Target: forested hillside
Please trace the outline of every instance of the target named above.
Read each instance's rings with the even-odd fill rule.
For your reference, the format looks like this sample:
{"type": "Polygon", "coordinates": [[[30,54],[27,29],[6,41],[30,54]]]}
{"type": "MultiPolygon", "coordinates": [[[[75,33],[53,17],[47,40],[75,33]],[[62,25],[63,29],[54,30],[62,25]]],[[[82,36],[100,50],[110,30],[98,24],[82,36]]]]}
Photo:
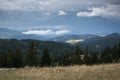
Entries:
{"type": "Polygon", "coordinates": [[[120,44],[113,47],[112,48],[108,47],[107,47],[100,52],[96,51],[89,51],[89,49],[87,46],[85,50],[83,50],[78,46],[74,47],[68,44],[62,43],[51,42],[47,41],[29,40],[17,40],[13,39],[11,40],[0,40],[0,67],[9,67],[7,68],[16,67],[34,66],[42,66],[40,67],[48,66],[46,67],[53,66],[63,66],[76,65],[80,65],[84,64],[89,65],[108,63],[116,63],[120,62],[120,44]]]}
{"type": "Polygon", "coordinates": [[[50,54],[54,55],[58,55],[67,53],[71,51],[74,47],[72,45],[63,43],[59,43],[50,41],[46,41],[34,40],[30,39],[32,40],[28,39],[29,40],[24,40],[10,39],[0,39],[0,51],[2,52],[6,52],[9,48],[15,50],[19,48],[21,49],[23,54],[26,54],[27,50],[30,45],[31,42],[34,42],[35,48],[38,50],[36,51],[42,52],[43,49],[48,48],[48,49],[50,52],[50,54]]]}

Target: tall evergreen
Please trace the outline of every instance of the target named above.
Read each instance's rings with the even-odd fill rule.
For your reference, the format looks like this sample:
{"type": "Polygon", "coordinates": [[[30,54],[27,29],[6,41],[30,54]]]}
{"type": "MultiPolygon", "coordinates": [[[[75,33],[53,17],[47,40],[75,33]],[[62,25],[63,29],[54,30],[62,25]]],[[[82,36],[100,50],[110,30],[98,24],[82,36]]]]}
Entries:
{"type": "Polygon", "coordinates": [[[69,58],[71,59],[69,59],[71,64],[71,65],[78,64],[82,64],[82,58],[81,57],[83,54],[82,50],[81,52],[79,45],[78,47],[77,45],[75,50],[69,58]]]}
{"type": "Polygon", "coordinates": [[[111,51],[110,47],[106,47],[101,53],[101,58],[100,62],[103,63],[110,63],[111,61],[111,56],[110,55],[111,51]]]}
{"type": "Polygon", "coordinates": [[[93,52],[92,56],[91,60],[92,58],[92,64],[98,64],[99,60],[98,57],[98,53],[93,52]]]}
{"type": "Polygon", "coordinates": [[[6,67],[15,67],[14,64],[14,55],[15,57],[13,50],[12,49],[8,49],[7,53],[6,54],[6,67]]]}
{"type": "Polygon", "coordinates": [[[37,66],[38,62],[37,54],[37,50],[36,50],[33,42],[31,42],[30,46],[26,55],[26,65],[31,66],[37,66]]]}
{"type": "Polygon", "coordinates": [[[76,46],[75,50],[74,55],[82,55],[83,53],[80,48],[79,46],[76,46]]]}
{"type": "Polygon", "coordinates": [[[41,66],[48,66],[46,67],[51,66],[51,61],[52,63],[51,57],[47,48],[43,50],[43,53],[41,59],[41,66]]]}
{"type": "Polygon", "coordinates": [[[23,67],[23,57],[21,51],[21,49],[17,49],[15,55],[14,61],[15,67],[23,67]]]}
{"type": "Polygon", "coordinates": [[[2,52],[0,52],[0,68],[3,67],[4,67],[4,56],[2,52]]]}
{"type": "Polygon", "coordinates": [[[92,63],[92,59],[91,55],[87,54],[86,54],[84,58],[84,64],[89,65],[93,64],[92,63]]]}

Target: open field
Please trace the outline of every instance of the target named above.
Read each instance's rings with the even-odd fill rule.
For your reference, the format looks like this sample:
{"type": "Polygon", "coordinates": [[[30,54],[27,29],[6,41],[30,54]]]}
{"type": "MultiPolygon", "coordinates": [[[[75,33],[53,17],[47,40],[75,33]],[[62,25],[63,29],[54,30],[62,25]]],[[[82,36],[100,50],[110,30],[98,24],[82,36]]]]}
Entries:
{"type": "Polygon", "coordinates": [[[64,67],[44,68],[35,67],[29,68],[12,69],[0,69],[0,80],[120,80],[120,64],[108,64],[106,65],[98,65],[88,66],[84,65],[80,66],[76,66],[64,67]]]}

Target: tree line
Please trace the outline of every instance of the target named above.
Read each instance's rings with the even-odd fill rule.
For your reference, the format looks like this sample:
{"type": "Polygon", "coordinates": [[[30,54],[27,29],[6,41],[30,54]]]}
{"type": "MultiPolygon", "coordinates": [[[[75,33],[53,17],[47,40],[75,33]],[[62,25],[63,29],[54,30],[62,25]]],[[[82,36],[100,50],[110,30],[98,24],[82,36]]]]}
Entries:
{"type": "Polygon", "coordinates": [[[41,55],[39,51],[37,51],[36,46],[35,48],[34,42],[31,42],[26,54],[23,54],[21,49],[19,48],[15,50],[9,48],[8,50],[4,52],[0,52],[0,67],[3,68],[1,67],[11,68],[13,67],[18,68],[28,66],[37,66],[42,67],[47,66],[45,67],[53,66],[51,67],[57,66],[61,66],[78,65],[83,65],[81,64],[89,65],[100,64],[115,63],[120,62],[120,43],[118,46],[114,46],[113,48],[108,47],[104,49],[104,50],[100,52],[94,51],[93,52],[89,51],[88,50],[88,46],[85,51],[82,51],[79,46],[76,46],[75,50],[74,50],[69,53],[67,53],[59,55],[50,55],[50,53],[48,49],[46,47],[41,53],[41,55]]]}

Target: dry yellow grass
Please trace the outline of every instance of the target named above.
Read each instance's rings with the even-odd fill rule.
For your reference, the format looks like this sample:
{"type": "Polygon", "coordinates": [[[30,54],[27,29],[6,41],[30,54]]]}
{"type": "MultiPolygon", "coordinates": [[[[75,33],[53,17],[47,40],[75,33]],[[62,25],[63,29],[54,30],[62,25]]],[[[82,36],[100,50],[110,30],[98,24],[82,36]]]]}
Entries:
{"type": "Polygon", "coordinates": [[[37,67],[27,68],[14,69],[6,70],[0,70],[0,80],[120,80],[120,64],[109,64],[105,65],[101,65],[85,66],[87,65],[77,66],[62,67],[46,68],[41,68],[37,67]]]}

